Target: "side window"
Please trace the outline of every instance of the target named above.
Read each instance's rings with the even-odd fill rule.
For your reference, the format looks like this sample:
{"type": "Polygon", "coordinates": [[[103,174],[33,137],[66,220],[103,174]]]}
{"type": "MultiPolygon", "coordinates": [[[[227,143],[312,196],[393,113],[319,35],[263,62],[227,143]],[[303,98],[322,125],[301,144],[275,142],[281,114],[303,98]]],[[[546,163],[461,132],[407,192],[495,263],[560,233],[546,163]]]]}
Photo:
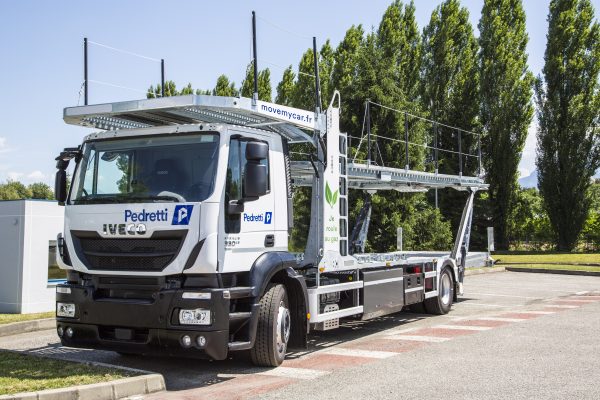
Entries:
{"type": "MultiPolygon", "coordinates": [[[[240,214],[228,214],[227,204],[233,200],[241,200],[244,196],[244,189],[243,185],[244,171],[246,163],[246,145],[249,140],[242,138],[232,138],[230,142],[225,192],[225,233],[240,233],[241,218],[240,214]]],[[[270,191],[270,179],[269,162],[267,158],[260,163],[267,166],[267,176],[268,188],[270,191]]]]}

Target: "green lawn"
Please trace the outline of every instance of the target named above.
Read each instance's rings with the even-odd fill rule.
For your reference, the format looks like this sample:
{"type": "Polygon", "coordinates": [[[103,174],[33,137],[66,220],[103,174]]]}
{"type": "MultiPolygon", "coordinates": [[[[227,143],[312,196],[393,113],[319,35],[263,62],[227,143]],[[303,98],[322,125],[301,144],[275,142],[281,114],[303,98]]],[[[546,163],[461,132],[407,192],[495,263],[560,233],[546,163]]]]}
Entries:
{"type": "Polygon", "coordinates": [[[132,372],[91,366],[82,364],[3,351],[0,351],[0,395],[4,395],[49,389],[61,388],[76,385],[82,385],[110,381],[136,375],[132,372]]]}
{"type": "Polygon", "coordinates": [[[498,265],[509,263],[537,264],[540,263],[551,263],[570,264],[577,263],[584,264],[588,263],[595,264],[600,264],[600,253],[524,253],[512,252],[508,254],[495,253],[491,256],[496,260],[498,265]]]}
{"type": "Polygon", "coordinates": [[[52,312],[32,314],[0,314],[0,325],[9,323],[26,321],[30,320],[47,318],[51,318],[55,317],[55,313],[53,310],[52,312]]]}
{"type": "Polygon", "coordinates": [[[57,266],[51,266],[48,271],[48,279],[66,279],[66,270],[61,269],[57,266]]]}
{"type": "Polygon", "coordinates": [[[600,272],[600,267],[591,266],[573,265],[568,265],[546,264],[520,264],[518,265],[506,265],[506,267],[515,268],[523,268],[540,269],[563,270],[590,271],[593,272],[600,272]]]}

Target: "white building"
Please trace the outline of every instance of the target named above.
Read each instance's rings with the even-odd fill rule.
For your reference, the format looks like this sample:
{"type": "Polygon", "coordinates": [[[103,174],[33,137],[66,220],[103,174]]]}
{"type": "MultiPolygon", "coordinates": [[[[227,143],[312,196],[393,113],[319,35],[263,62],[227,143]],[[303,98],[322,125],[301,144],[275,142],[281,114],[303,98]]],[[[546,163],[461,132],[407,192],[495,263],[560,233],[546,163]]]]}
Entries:
{"type": "Polygon", "coordinates": [[[49,249],[54,246],[57,234],[62,231],[64,224],[64,208],[59,206],[56,201],[32,200],[17,200],[15,201],[0,201],[0,313],[33,313],[51,311],[55,309],[55,286],[57,281],[49,279],[49,264],[54,264],[49,256],[49,249]]]}

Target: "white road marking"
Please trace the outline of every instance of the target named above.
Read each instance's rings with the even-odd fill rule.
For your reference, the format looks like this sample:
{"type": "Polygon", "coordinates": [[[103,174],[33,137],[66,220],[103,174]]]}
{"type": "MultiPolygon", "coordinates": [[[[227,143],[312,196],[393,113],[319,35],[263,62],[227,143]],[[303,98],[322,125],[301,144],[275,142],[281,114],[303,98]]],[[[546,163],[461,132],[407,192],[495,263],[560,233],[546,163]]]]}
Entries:
{"type": "Polygon", "coordinates": [[[522,322],[527,320],[525,319],[513,318],[495,317],[479,317],[478,320],[487,321],[509,322],[522,322]]]}
{"type": "Polygon", "coordinates": [[[346,356],[360,357],[382,359],[392,357],[397,355],[397,353],[384,351],[374,351],[357,349],[341,348],[333,348],[326,351],[327,354],[346,356]]]}
{"type": "Polygon", "coordinates": [[[385,337],[385,339],[396,340],[401,340],[421,342],[438,343],[449,341],[451,338],[440,337],[428,336],[403,335],[391,335],[385,337]]]}
{"type": "Polygon", "coordinates": [[[471,326],[451,325],[436,325],[438,326],[433,326],[433,328],[443,329],[456,330],[477,331],[484,331],[492,329],[492,327],[482,326],[471,326]]]}
{"type": "Polygon", "coordinates": [[[557,312],[549,311],[517,311],[517,313],[525,314],[540,315],[545,315],[554,314],[557,312]]]}
{"type": "Polygon", "coordinates": [[[483,307],[502,308],[506,308],[519,307],[522,305],[500,305],[483,303],[463,302],[459,302],[461,303],[457,303],[457,305],[462,306],[474,306],[483,307]]]}
{"type": "Polygon", "coordinates": [[[499,294],[489,293],[469,293],[471,292],[465,294],[470,295],[488,296],[495,297],[506,297],[513,298],[532,299],[539,299],[539,297],[524,296],[512,295],[499,294]]]}
{"type": "Polygon", "coordinates": [[[584,295],[590,292],[588,291],[581,291],[574,294],[579,295],[584,295]]]}
{"type": "Polygon", "coordinates": [[[545,307],[552,308],[556,308],[571,309],[578,308],[581,306],[571,305],[554,305],[548,304],[550,305],[545,305],[545,307]]]}
{"type": "Polygon", "coordinates": [[[258,374],[272,376],[305,380],[309,380],[316,379],[322,376],[326,375],[330,373],[329,371],[325,371],[309,369],[301,368],[296,368],[279,366],[279,367],[266,371],[261,372],[258,374]]]}
{"type": "Polygon", "coordinates": [[[580,303],[593,303],[597,302],[597,300],[589,299],[555,299],[555,301],[571,302],[580,303]]]}

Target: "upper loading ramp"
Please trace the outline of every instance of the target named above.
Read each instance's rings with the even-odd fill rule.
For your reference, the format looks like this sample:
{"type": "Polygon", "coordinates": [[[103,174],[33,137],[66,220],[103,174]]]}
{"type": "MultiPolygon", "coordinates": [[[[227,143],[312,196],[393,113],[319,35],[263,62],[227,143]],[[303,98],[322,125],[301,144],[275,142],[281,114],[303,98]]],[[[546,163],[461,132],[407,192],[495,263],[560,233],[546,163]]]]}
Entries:
{"type": "MultiPolygon", "coordinates": [[[[471,189],[482,190],[487,190],[488,186],[481,177],[440,174],[429,172],[386,167],[374,165],[369,165],[365,163],[349,162],[347,168],[348,187],[352,189],[369,190],[395,190],[401,192],[423,192],[433,189],[452,188],[458,190],[467,190],[471,189]]],[[[314,169],[309,161],[291,161],[291,168],[292,177],[296,186],[310,186],[314,178],[314,169]]]]}
{"type": "Polygon", "coordinates": [[[257,100],[254,104],[252,99],[240,97],[229,97],[202,95],[177,96],[72,107],[64,108],[64,119],[66,123],[106,130],[141,128],[158,126],[206,123],[223,123],[260,128],[278,133],[292,142],[313,142],[312,137],[303,130],[321,130],[323,123],[321,116],[317,116],[313,112],[257,100]]]}

